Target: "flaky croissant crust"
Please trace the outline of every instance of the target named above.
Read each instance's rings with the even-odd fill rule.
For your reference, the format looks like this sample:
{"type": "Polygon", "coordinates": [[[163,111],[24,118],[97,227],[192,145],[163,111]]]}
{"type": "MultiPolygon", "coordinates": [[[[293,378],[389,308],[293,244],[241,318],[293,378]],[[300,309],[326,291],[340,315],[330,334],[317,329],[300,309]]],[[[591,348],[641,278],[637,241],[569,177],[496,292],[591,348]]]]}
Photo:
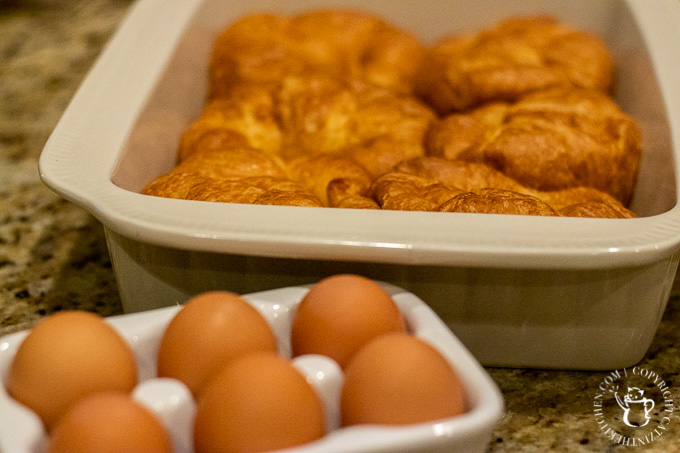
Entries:
{"type": "Polygon", "coordinates": [[[538,16],[510,18],[494,26],[476,33],[445,36],[429,49],[416,79],[418,92],[441,114],[463,111],[488,102],[500,101],[513,102],[530,93],[557,88],[584,88],[607,92],[611,90],[613,78],[613,63],[608,50],[599,38],[591,34],[565,26],[552,17],[538,16]]]}
{"type": "Polygon", "coordinates": [[[404,30],[391,25],[374,15],[361,11],[335,9],[312,11],[293,16],[266,14],[256,14],[245,16],[223,31],[217,38],[210,65],[210,90],[212,98],[226,95],[232,87],[244,82],[255,83],[268,87],[275,87],[283,77],[312,74],[347,80],[354,80],[403,93],[411,92],[415,76],[424,54],[424,48],[416,37],[404,30]]]}
{"type": "Polygon", "coordinates": [[[542,191],[525,187],[513,179],[482,163],[455,161],[434,157],[422,157],[405,161],[397,165],[392,172],[386,173],[374,181],[369,191],[370,196],[384,209],[453,212],[466,212],[585,217],[632,218],[636,216],[610,195],[593,188],[579,187],[554,191],[542,191]]]}
{"type": "Polygon", "coordinates": [[[449,115],[437,123],[427,135],[428,155],[485,163],[531,187],[542,190],[556,190],[580,186],[594,187],[612,195],[624,204],[628,204],[632,196],[641,157],[641,134],[634,120],[622,112],[610,98],[598,91],[581,89],[558,89],[532,94],[513,104],[496,102],[467,112],[449,115]]]}

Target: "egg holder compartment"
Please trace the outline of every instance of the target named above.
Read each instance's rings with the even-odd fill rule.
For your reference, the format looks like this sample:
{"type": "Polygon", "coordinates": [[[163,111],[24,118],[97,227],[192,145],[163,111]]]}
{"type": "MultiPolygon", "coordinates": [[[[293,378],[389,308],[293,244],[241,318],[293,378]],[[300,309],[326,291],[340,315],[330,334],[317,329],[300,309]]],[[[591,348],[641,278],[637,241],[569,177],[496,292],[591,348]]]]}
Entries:
{"type": "MultiPolygon", "coordinates": [[[[336,452],[341,453],[382,451],[399,452],[432,451],[453,452],[482,452],[486,450],[492,431],[502,415],[504,403],[499,389],[477,361],[434,312],[418,297],[395,286],[383,284],[403,314],[410,333],[428,342],[438,350],[458,373],[465,391],[466,412],[458,416],[433,422],[402,426],[365,426],[339,427],[339,398],[343,375],[337,363],[326,357],[318,355],[299,356],[293,359],[294,366],[304,374],[322,399],[326,410],[327,434],[322,439],[285,451],[304,453],[336,452]]],[[[139,383],[133,391],[133,397],[155,412],[170,432],[176,453],[191,453],[193,449],[191,436],[195,404],[188,387],[174,379],[156,377],[156,357],[163,331],[181,307],[176,305],[144,312],[111,317],[106,319],[132,347],[138,363],[139,383]]],[[[12,359],[28,330],[0,338],[0,378],[3,384],[0,388],[0,452],[17,453],[42,453],[46,446],[46,437],[42,424],[36,414],[11,398],[5,390],[5,384],[12,359]]],[[[263,315],[273,329],[278,341],[280,355],[291,358],[290,332],[292,320],[298,303],[309,290],[309,286],[296,286],[249,294],[242,296],[263,315]]]]}

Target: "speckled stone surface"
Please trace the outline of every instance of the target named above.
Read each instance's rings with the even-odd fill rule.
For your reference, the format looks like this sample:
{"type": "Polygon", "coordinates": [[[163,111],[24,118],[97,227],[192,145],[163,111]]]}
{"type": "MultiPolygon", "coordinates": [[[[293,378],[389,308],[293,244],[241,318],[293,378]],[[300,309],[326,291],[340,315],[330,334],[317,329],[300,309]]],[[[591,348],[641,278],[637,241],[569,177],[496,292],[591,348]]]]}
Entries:
{"type": "Polygon", "coordinates": [[[122,1],[66,2],[0,2],[0,335],[29,327],[38,319],[60,309],[77,308],[94,311],[107,315],[122,312],[101,225],[81,209],[63,200],[43,185],[38,174],[38,159],[43,146],[81,81],[115,28],[123,18],[130,3],[122,1]]]}
{"type": "MultiPolygon", "coordinates": [[[[41,183],[37,166],[41,149],[78,86],[118,24],[122,21],[132,2],[121,0],[65,1],[0,1],[0,336],[28,328],[41,318],[59,310],[75,308],[97,312],[105,316],[122,313],[122,309],[101,226],[95,219],[78,207],[61,199],[41,183]]],[[[677,406],[680,368],[680,301],[677,290],[671,298],[660,328],[648,353],[638,367],[660,373],[670,390],[676,406],[662,435],[642,447],[623,446],[607,436],[597,423],[593,403],[600,384],[608,375],[604,372],[553,371],[524,369],[487,369],[505,396],[506,412],[490,439],[488,452],[592,452],[646,451],[667,452],[680,450],[680,410],[677,406]]],[[[655,411],[654,420],[660,420],[665,412],[655,411]]]]}

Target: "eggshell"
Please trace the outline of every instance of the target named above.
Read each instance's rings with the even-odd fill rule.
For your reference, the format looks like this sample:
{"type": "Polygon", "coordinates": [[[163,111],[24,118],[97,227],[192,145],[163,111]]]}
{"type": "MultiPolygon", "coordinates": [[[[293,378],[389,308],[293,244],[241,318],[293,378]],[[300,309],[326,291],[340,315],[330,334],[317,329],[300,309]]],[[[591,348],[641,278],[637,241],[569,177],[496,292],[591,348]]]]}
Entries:
{"type": "Polygon", "coordinates": [[[173,453],[171,438],[163,425],[150,410],[132,399],[128,394],[117,392],[105,392],[89,396],[81,400],[69,409],[55,427],[49,440],[48,453],[173,453]]]}
{"type": "Polygon", "coordinates": [[[341,422],[343,426],[362,424],[382,424],[399,425],[426,422],[459,415],[465,411],[465,395],[463,387],[456,373],[442,355],[430,344],[416,337],[402,333],[384,334],[366,344],[351,360],[345,370],[345,379],[341,395],[341,422]]]}
{"type": "Polygon", "coordinates": [[[240,452],[259,452],[296,446],[321,438],[325,433],[325,419],[323,405],[313,388],[299,371],[287,360],[275,354],[256,353],[242,356],[228,363],[207,386],[199,398],[194,427],[194,441],[195,453],[240,452]]]}
{"type": "Polygon", "coordinates": [[[35,411],[49,430],[60,416],[73,404],[84,397],[94,393],[111,390],[131,392],[138,380],[136,359],[131,348],[112,326],[106,323],[103,318],[91,313],[78,311],[65,311],[50,316],[36,326],[21,344],[11,364],[7,380],[7,388],[10,395],[18,401],[35,411]]]}
{"type": "Polygon", "coordinates": [[[379,335],[391,332],[406,332],[406,327],[402,314],[388,293],[372,280],[358,275],[340,274],[325,279],[314,285],[300,303],[295,314],[291,330],[291,343],[294,356],[305,354],[321,354],[336,360],[341,367],[345,366],[350,358],[362,345],[379,335]]]}
{"type": "Polygon", "coordinates": [[[198,395],[202,387],[220,367],[230,360],[243,354],[258,351],[278,352],[278,344],[275,334],[263,316],[251,305],[234,293],[219,291],[213,291],[200,294],[189,300],[171,321],[164,333],[159,347],[157,364],[158,376],[175,378],[185,383],[194,395],[198,395]]]}

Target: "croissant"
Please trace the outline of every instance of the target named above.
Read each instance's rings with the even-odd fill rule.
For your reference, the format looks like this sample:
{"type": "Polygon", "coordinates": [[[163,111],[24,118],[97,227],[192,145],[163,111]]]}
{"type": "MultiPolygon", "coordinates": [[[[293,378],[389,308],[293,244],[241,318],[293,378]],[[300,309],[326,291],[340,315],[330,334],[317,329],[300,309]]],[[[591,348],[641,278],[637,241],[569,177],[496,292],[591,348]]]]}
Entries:
{"type": "Polygon", "coordinates": [[[621,111],[615,103],[603,93],[594,90],[571,89],[546,91],[530,95],[515,103],[496,103],[467,112],[449,115],[432,127],[427,138],[427,155],[477,162],[483,162],[510,176],[526,186],[545,191],[557,190],[578,186],[592,187],[610,194],[626,205],[631,199],[641,159],[641,136],[635,121],[621,111]]]}
{"type": "Polygon", "coordinates": [[[405,161],[395,166],[394,170],[376,179],[369,189],[368,194],[375,199],[382,209],[460,212],[475,212],[617,218],[631,218],[636,216],[610,195],[592,188],[580,187],[556,191],[541,191],[525,187],[511,178],[484,164],[449,160],[433,157],[423,157],[405,161]],[[471,203],[471,208],[462,207],[463,203],[471,203]]]}
{"type": "Polygon", "coordinates": [[[304,185],[324,205],[336,207],[377,208],[376,202],[363,196],[372,179],[385,172],[404,159],[425,155],[424,138],[436,118],[433,112],[414,97],[363,84],[348,84],[339,80],[318,76],[291,76],[283,79],[276,90],[267,90],[257,85],[242,85],[227,96],[211,100],[201,114],[182,134],[178,150],[178,165],[174,171],[178,173],[192,173],[215,179],[231,179],[250,176],[268,176],[291,179],[304,185]]]}
{"type": "Polygon", "coordinates": [[[586,88],[607,92],[611,90],[613,75],[613,63],[608,50],[599,38],[586,32],[574,30],[558,22],[555,18],[542,16],[511,18],[478,33],[446,36],[438,41],[428,50],[416,80],[415,91],[441,114],[463,111],[486,103],[500,101],[515,101],[528,94],[552,88],[586,88]]]}
{"type": "Polygon", "coordinates": [[[314,74],[338,79],[353,80],[403,93],[410,93],[413,88],[414,78],[424,54],[424,47],[414,35],[391,25],[371,14],[357,11],[335,9],[307,12],[292,17],[272,14],[254,14],[243,17],[224,30],[216,40],[209,68],[211,97],[225,96],[235,86],[245,82],[259,84],[267,88],[274,88],[283,77],[314,74]]]}
{"type": "Polygon", "coordinates": [[[236,86],[229,95],[210,101],[198,117],[181,135],[177,156],[180,162],[197,151],[230,147],[247,146],[288,159],[308,154],[327,153],[352,153],[374,174],[383,172],[403,158],[424,154],[423,138],[435,119],[434,112],[413,96],[399,94],[392,91],[363,84],[350,84],[332,77],[308,76],[285,76],[274,89],[268,90],[254,84],[236,86]],[[361,158],[368,153],[370,158],[361,158]],[[383,145],[389,141],[389,147],[383,145]]]}
{"type": "Polygon", "coordinates": [[[283,162],[279,157],[248,147],[203,150],[190,155],[169,173],[158,177],[143,189],[143,194],[172,198],[207,201],[239,203],[321,207],[323,203],[302,185],[290,180],[283,162]]]}

